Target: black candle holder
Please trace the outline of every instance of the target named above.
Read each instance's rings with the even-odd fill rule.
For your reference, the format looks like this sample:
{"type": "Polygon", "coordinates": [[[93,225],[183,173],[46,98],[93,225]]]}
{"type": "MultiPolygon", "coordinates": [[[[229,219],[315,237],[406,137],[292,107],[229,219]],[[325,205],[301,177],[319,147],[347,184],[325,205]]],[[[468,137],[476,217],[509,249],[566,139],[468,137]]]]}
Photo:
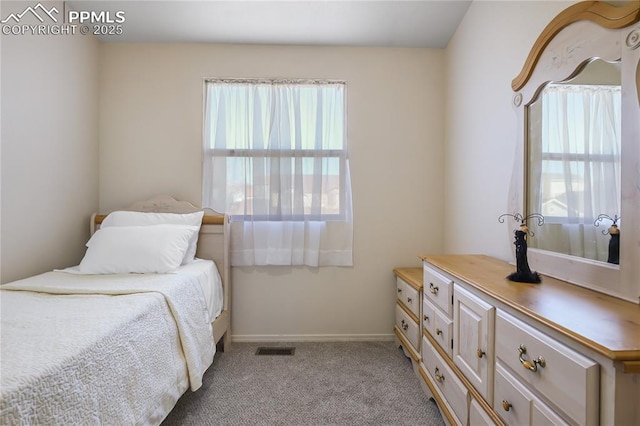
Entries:
{"type": "Polygon", "coordinates": [[[605,214],[600,214],[593,224],[598,227],[601,222],[606,219],[610,220],[612,223],[608,229],[602,231],[602,234],[605,235],[609,234],[610,236],[608,251],[608,258],[607,262],[613,264],[619,264],[620,231],[617,222],[622,218],[616,215],[612,218],[605,214]]]}
{"type": "Polygon", "coordinates": [[[528,228],[526,224],[529,219],[538,219],[538,227],[544,224],[544,216],[538,213],[533,213],[525,217],[518,213],[514,214],[503,214],[498,219],[499,223],[504,223],[504,217],[509,216],[520,222],[519,228],[514,231],[516,251],[516,272],[507,276],[507,279],[517,282],[530,283],[541,283],[541,278],[538,273],[531,270],[528,264],[527,253],[527,236],[533,237],[535,234],[528,228]]]}

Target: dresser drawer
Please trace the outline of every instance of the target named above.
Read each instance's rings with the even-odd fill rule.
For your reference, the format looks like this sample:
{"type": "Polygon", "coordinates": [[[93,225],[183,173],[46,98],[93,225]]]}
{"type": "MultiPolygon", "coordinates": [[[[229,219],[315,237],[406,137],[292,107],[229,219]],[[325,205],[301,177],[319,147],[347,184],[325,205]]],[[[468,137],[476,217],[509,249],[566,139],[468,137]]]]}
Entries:
{"type": "Polygon", "coordinates": [[[417,322],[402,308],[399,301],[396,305],[396,325],[411,344],[416,351],[420,350],[419,349],[420,335],[420,328],[417,322]]]}
{"type": "Polygon", "coordinates": [[[472,398],[470,405],[469,414],[469,426],[494,426],[495,424],[491,418],[484,410],[477,401],[476,399],[472,398]]]}
{"type": "Polygon", "coordinates": [[[426,369],[433,381],[442,393],[456,415],[463,425],[467,425],[468,413],[468,390],[458,378],[448,365],[432,346],[427,338],[423,336],[423,348],[423,363],[426,369]]]}
{"type": "Polygon", "coordinates": [[[420,316],[420,305],[419,290],[416,289],[399,277],[397,277],[397,299],[405,305],[416,316],[420,316]]]}
{"type": "Polygon", "coordinates": [[[442,274],[428,265],[429,264],[424,264],[424,278],[423,289],[424,293],[429,299],[433,303],[450,317],[452,316],[452,303],[453,281],[446,277],[442,274]]]}
{"type": "Polygon", "coordinates": [[[436,341],[451,359],[453,350],[453,321],[439,311],[436,311],[433,331],[432,335],[436,341]]]}
{"type": "Polygon", "coordinates": [[[437,308],[431,303],[426,296],[423,296],[422,319],[422,324],[423,328],[433,335],[434,326],[435,322],[435,317],[437,308]]]}
{"type": "Polygon", "coordinates": [[[426,295],[423,298],[423,312],[422,323],[424,328],[438,343],[445,352],[451,357],[453,350],[452,344],[453,340],[453,321],[431,303],[426,295]]]}
{"type": "Polygon", "coordinates": [[[522,385],[518,385],[516,379],[512,378],[499,363],[496,365],[495,376],[494,399],[493,407],[495,411],[506,424],[511,425],[529,425],[531,416],[531,407],[532,395],[522,385]]]}
{"type": "Polygon", "coordinates": [[[585,425],[594,425],[599,423],[599,365],[570,348],[536,330],[532,327],[504,312],[499,310],[496,321],[496,356],[502,364],[512,370],[518,379],[527,389],[536,391],[555,404],[557,408],[578,424],[585,425]]]}
{"type": "Polygon", "coordinates": [[[494,409],[504,422],[509,425],[568,425],[559,415],[537,398],[499,363],[496,365],[495,378],[494,409]]]}

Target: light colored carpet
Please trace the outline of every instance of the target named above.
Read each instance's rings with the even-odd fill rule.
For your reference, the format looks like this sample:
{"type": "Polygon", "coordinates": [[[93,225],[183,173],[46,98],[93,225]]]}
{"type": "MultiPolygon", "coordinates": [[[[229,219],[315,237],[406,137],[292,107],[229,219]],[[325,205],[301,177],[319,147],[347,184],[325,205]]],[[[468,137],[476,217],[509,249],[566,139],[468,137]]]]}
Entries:
{"type": "Polygon", "coordinates": [[[434,402],[429,400],[421,388],[411,366],[411,362],[393,342],[369,342],[297,343],[234,343],[230,352],[216,354],[214,363],[205,374],[203,387],[196,392],[187,391],[164,422],[162,426],[185,425],[403,425],[442,425],[443,421],[434,402]],[[256,356],[255,352],[258,346],[291,346],[296,347],[294,356],[256,356]]]}

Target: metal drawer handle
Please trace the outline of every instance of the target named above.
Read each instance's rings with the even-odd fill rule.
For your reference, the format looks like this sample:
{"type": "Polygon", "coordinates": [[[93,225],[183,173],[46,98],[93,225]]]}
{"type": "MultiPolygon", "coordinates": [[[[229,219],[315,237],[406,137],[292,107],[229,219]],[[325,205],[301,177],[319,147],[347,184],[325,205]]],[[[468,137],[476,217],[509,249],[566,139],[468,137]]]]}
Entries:
{"type": "Polygon", "coordinates": [[[508,401],[504,400],[502,400],[502,407],[504,410],[505,411],[509,412],[512,406],[508,401]]]}
{"type": "Polygon", "coordinates": [[[434,371],[434,375],[437,382],[442,383],[445,379],[443,375],[440,375],[439,371],[440,370],[436,367],[434,371]]]}
{"type": "Polygon", "coordinates": [[[429,286],[431,294],[437,295],[439,288],[432,283],[431,282],[429,286]]]}
{"type": "Polygon", "coordinates": [[[533,372],[537,371],[539,366],[544,368],[547,365],[545,360],[541,355],[531,361],[525,359],[524,356],[527,351],[525,344],[521,344],[518,348],[519,354],[519,360],[523,367],[533,372]]]}
{"type": "Polygon", "coordinates": [[[424,321],[428,321],[429,319],[430,318],[426,315],[424,315],[423,318],[424,321]]]}
{"type": "Polygon", "coordinates": [[[486,354],[485,351],[481,350],[482,349],[477,349],[477,352],[476,353],[478,358],[481,358],[486,354]]]}
{"type": "Polygon", "coordinates": [[[435,329],[437,335],[442,335],[442,330],[438,328],[436,328],[436,331],[435,329]]]}
{"type": "Polygon", "coordinates": [[[402,327],[402,329],[405,331],[407,331],[409,326],[408,323],[407,323],[403,320],[401,321],[402,327]]]}
{"type": "Polygon", "coordinates": [[[401,293],[402,291],[402,289],[398,288],[397,291],[397,293],[401,293]]]}
{"type": "Polygon", "coordinates": [[[407,302],[410,303],[412,303],[412,299],[411,298],[407,298],[407,302]]]}

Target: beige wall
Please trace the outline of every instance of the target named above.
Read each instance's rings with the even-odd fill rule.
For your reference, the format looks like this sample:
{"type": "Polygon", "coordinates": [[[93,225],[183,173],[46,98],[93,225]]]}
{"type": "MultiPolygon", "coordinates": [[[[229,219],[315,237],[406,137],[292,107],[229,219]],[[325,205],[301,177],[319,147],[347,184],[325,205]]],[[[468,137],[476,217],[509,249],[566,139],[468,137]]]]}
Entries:
{"type": "Polygon", "coordinates": [[[203,81],[204,77],[278,77],[343,79],[347,81],[348,123],[354,206],[354,268],[319,268],[321,269],[273,267],[233,269],[233,332],[237,339],[302,338],[346,338],[390,336],[393,327],[395,290],[392,269],[397,266],[420,266],[418,254],[442,251],[443,147],[443,51],[426,49],[340,48],[323,47],[142,44],[103,44],[100,50],[100,206],[103,212],[158,193],[165,193],[199,204],[201,200],[202,123],[203,81]]]}
{"type": "MultiPolygon", "coordinates": [[[[85,252],[90,214],[98,208],[98,41],[91,36],[31,36],[27,35],[1,36],[1,120],[2,124],[1,189],[1,283],[54,269],[78,264],[85,252]]],[[[8,4],[4,3],[2,13],[8,13],[8,4]]],[[[24,9],[24,3],[18,3],[19,10],[24,9]]]]}
{"type": "Polygon", "coordinates": [[[516,228],[515,222],[499,223],[497,219],[502,213],[515,213],[508,210],[508,200],[516,149],[517,135],[515,111],[512,107],[511,81],[520,71],[532,45],[549,21],[572,3],[553,1],[474,1],[446,49],[446,109],[445,178],[446,196],[444,200],[446,223],[445,251],[453,253],[483,253],[507,260],[513,259],[512,230],[516,228]]]}

